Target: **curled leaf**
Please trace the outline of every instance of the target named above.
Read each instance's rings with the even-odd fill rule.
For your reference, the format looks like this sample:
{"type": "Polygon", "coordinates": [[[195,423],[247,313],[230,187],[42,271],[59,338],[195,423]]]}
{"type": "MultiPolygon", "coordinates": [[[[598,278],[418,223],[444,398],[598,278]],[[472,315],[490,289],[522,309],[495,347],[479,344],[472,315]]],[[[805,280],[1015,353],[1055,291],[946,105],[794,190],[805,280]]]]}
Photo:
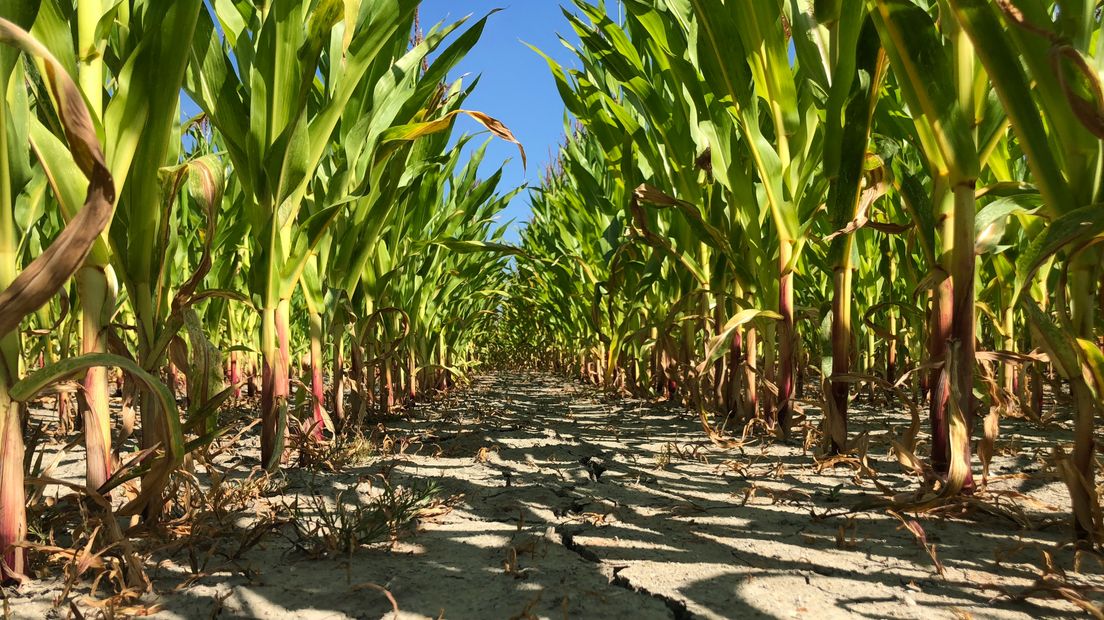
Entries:
{"type": "Polygon", "coordinates": [[[67,137],[70,150],[79,168],[90,181],[84,205],[46,250],[30,263],[0,295],[0,337],[17,328],[22,319],[47,303],[82,264],[102,232],[110,223],[114,208],[115,187],[98,140],[92,119],[78,88],[59,62],[45,47],[25,31],[6,19],[0,18],[0,41],[42,59],[45,64],[45,76],[56,100],[58,115],[67,137]]]}
{"type": "Polygon", "coordinates": [[[521,155],[523,167],[527,167],[527,158],[523,145],[503,123],[481,112],[468,110],[454,110],[435,120],[392,127],[383,134],[380,142],[405,141],[411,141],[446,130],[450,127],[455,117],[460,114],[467,115],[482,125],[496,136],[517,146],[521,155]]]}

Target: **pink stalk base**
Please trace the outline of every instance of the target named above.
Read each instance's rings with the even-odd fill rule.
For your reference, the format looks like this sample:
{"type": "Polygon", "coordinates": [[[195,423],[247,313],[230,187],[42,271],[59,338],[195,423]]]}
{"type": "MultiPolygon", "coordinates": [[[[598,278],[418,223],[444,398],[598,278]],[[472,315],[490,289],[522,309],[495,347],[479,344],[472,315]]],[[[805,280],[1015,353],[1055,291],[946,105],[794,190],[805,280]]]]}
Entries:
{"type": "Polygon", "coordinates": [[[24,540],[26,529],[25,498],[23,465],[24,449],[18,404],[6,403],[0,413],[0,496],[0,551],[4,563],[0,567],[0,582],[7,583],[20,580],[24,572],[24,552],[22,548],[11,546],[24,540]]]}

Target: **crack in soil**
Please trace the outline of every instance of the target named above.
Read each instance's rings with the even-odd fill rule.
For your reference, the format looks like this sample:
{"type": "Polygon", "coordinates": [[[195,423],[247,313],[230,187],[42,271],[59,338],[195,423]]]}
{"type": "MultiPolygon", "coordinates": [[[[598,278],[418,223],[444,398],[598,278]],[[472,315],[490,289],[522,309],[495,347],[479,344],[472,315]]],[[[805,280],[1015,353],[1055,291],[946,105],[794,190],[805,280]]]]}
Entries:
{"type": "Polygon", "coordinates": [[[652,598],[664,604],[671,612],[674,620],[694,620],[695,616],[689,611],[685,602],[663,594],[651,591],[644,587],[634,584],[620,573],[628,566],[611,567],[602,558],[592,551],[574,540],[575,532],[568,531],[566,527],[561,525],[556,527],[555,531],[560,537],[562,545],[567,549],[575,553],[585,560],[599,565],[610,570],[610,585],[652,598]]]}
{"type": "Polygon", "coordinates": [[[564,547],[580,556],[585,560],[598,564],[603,564],[602,559],[595,553],[589,549],[575,542],[573,532],[569,532],[565,526],[561,525],[556,527],[555,531],[560,536],[561,542],[564,547]]]}
{"type": "Polygon", "coordinates": [[[635,585],[627,578],[620,574],[626,567],[613,568],[613,577],[611,584],[637,593],[646,595],[657,600],[665,605],[672,613],[675,620],[694,620],[695,616],[689,611],[686,604],[682,601],[663,594],[651,591],[643,587],[635,585]]]}

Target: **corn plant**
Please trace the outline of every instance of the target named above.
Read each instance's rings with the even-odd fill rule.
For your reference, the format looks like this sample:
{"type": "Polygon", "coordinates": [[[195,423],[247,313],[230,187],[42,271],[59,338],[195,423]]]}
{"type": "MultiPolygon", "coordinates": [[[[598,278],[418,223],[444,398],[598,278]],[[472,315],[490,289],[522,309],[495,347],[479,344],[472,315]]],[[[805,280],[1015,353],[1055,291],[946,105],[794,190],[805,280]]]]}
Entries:
{"type": "MultiPolygon", "coordinates": [[[[1073,500],[1079,539],[1094,541],[1101,529],[1092,470],[1092,420],[1100,405],[1099,320],[1088,287],[1100,280],[1098,184],[1099,81],[1092,42],[1101,25],[1096,11],[960,1],[869,0],[865,3],[784,1],[740,5],[720,0],[628,0],[617,23],[603,6],[579,1],[568,19],[582,45],[574,49],[580,69],[569,70],[545,56],[566,106],[579,124],[565,128],[566,142],[533,197],[534,218],[522,237],[525,252],[512,279],[507,321],[537,314],[553,329],[517,335],[508,325],[493,332],[512,346],[486,346],[496,357],[548,365],[606,386],[680,397],[700,408],[708,432],[707,412],[786,431],[795,385],[815,361],[822,370],[823,440],[833,453],[848,450],[847,408],[854,384],[878,385],[903,398],[901,381],[912,379],[914,399],[928,399],[932,470],[941,481],[934,501],[975,490],[971,437],[981,410],[991,417],[1029,391],[1035,412],[1042,406],[1041,358],[1070,383],[1077,417],[1073,457],[1060,463],[1073,500]],[[999,381],[978,369],[998,365],[999,381]],[[760,416],[760,399],[772,404],[760,416]]],[[[919,418],[895,444],[902,462],[914,463],[919,418]]]]}
{"type": "MultiPolygon", "coordinates": [[[[329,321],[335,349],[342,349],[351,316],[374,316],[376,299],[408,308],[386,316],[392,336],[399,313],[420,332],[401,349],[408,397],[460,380],[473,365],[473,335],[502,295],[507,248],[491,222],[513,194],[498,194],[498,178],[478,180],[479,154],[457,175],[463,145],[448,146],[456,117],[466,114],[504,140],[518,142],[500,122],[461,106],[472,88],[445,79],[480,37],[487,19],[442,25],[409,41],[417,3],[307,1],[258,6],[252,2],[178,2],[164,8],[147,1],[44,0],[0,6],[2,91],[0,145],[0,240],[4,249],[0,277],[1,399],[0,537],[4,581],[23,577],[23,424],[26,404],[53,382],[81,374],[89,493],[105,495],[130,478],[142,476],[142,490],[116,514],[159,518],[165,485],[185,454],[218,434],[217,409],[250,373],[258,353],[262,378],[262,450],[266,466],[274,469],[283,457],[292,350],[311,350],[312,419],[322,418],[324,324],[329,321]],[[124,402],[119,418],[121,438],[139,427],[143,449],[128,467],[117,470],[107,385],[114,368],[123,370],[124,402]],[[293,303],[307,306],[306,345],[288,317],[293,303]],[[198,118],[180,122],[181,89],[204,111],[198,118]],[[182,420],[174,401],[181,371],[189,410],[182,420]],[[221,389],[222,357],[226,356],[230,386],[221,389]],[[383,282],[363,276],[378,273],[379,259],[386,262],[383,282]],[[163,372],[171,378],[171,390],[155,378],[163,372]],[[55,340],[41,336],[53,328],[63,333],[55,340]]],[[[341,381],[331,389],[343,407],[341,381]]],[[[370,342],[378,352],[396,343],[370,342]]]]}
{"type": "Polygon", "coordinates": [[[1042,201],[1045,225],[1035,224],[1037,237],[1016,259],[1014,286],[1009,307],[1021,304],[1057,371],[1070,383],[1076,409],[1073,461],[1063,461],[1062,472],[1071,493],[1078,536],[1081,541],[1100,542],[1101,525],[1094,481],[1094,418],[1100,412],[1104,364],[1094,340],[1099,331],[1092,291],[1101,278],[1101,251],[1097,243],[1104,229],[1104,217],[1098,204],[1101,184],[1093,172],[1100,163],[1099,139],[1104,136],[1099,123],[1099,52],[1091,42],[1100,33],[1100,19],[1093,9],[1048,11],[1045,3],[1019,9],[1009,4],[999,9],[984,3],[953,1],[944,8],[953,15],[986,70],[1003,105],[1042,201]],[[1064,259],[1057,275],[1057,287],[1052,288],[1054,316],[1049,316],[1026,289],[1043,265],[1059,255],[1064,259]]]}
{"type": "Polygon", "coordinates": [[[283,456],[289,395],[290,301],[308,257],[318,239],[317,228],[325,228],[340,205],[332,205],[324,215],[309,221],[300,218],[306,193],[344,111],[364,77],[383,50],[395,45],[396,35],[405,40],[417,2],[385,3],[369,1],[347,15],[341,2],[312,3],[301,1],[260,7],[247,3],[219,3],[214,7],[225,41],[219,35],[209,14],[202,14],[192,49],[192,60],[186,88],[220,133],[242,188],[243,212],[250,223],[253,258],[249,283],[253,304],[261,314],[262,402],[262,458],[267,468],[275,469],[283,456]],[[228,54],[232,49],[238,68],[232,68],[228,54]],[[320,73],[325,82],[315,82],[320,73]]]}
{"type": "MultiPolygon", "coordinates": [[[[913,417],[905,432],[890,435],[898,460],[925,478],[923,505],[957,501],[977,489],[972,441],[980,415],[990,422],[1016,407],[1043,423],[1045,368],[1058,374],[1051,406],[1060,411],[1069,385],[1075,429],[1071,456],[1057,450],[1057,465],[1070,491],[1078,543],[1097,546],[1104,531],[1094,477],[1094,416],[1104,409],[1104,366],[1099,309],[1104,223],[1100,204],[1104,104],[1099,47],[1102,19],[1093,3],[956,0],[623,0],[615,17],[605,3],[576,0],[564,17],[575,38],[572,69],[544,55],[565,106],[564,139],[530,196],[533,216],[513,248],[500,215],[521,190],[503,187],[503,168],[485,170],[486,145],[456,131],[461,118],[515,145],[517,138],[492,116],[465,107],[478,82],[451,77],[494,14],[420,28],[416,0],[179,0],[34,0],[0,2],[0,550],[5,582],[24,576],[24,424],[28,403],[55,382],[79,376],[88,493],[103,496],[139,476],[142,490],[114,514],[160,518],[167,481],[188,453],[220,434],[219,406],[233,398],[246,407],[258,375],[261,463],[272,472],[288,460],[288,429],[298,429],[299,463],[317,465],[331,434],[360,432],[362,425],[467,382],[490,363],[563,372],[607,390],[679,401],[695,410],[709,439],[756,432],[787,441],[818,424],[823,455],[839,459],[858,449],[848,411],[856,398],[907,406],[913,417]],[[141,434],[141,450],[126,468],[119,450],[133,431],[141,434]],[[116,414],[108,397],[110,376],[123,385],[124,399],[116,414]],[[926,403],[931,453],[916,455],[926,403]],[[191,102],[202,111],[192,119],[180,117],[191,102]]],[[[69,434],[70,404],[59,394],[59,432],[69,434]]],[[[978,452],[984,478],[994,451],[988,435],[978,452]]]]}
{"type": "MultiPolygon", "coordinates": [[[[68,138],[74,164],[89,183],[83,204],[49,247],[25,266],[15,262],[18,230],[13,216],[19,194],[23,200],[34,199],[23,193],[30,181],[26,145],[4,144],[0,152],[0,195],[4,196],[1,240],[4,245],[4,288],[0,295],[0,307],[4,317],[0,324],[4,361],[0,382],[0,439],[3,449],[0,495],[4,498],[0,516],[0,547],[3,551],[2,580],[23,578],[23,554],[18,546],[26,532],[26,517],[24,509],[22,420],[26,403],[48,384],[67,375],[112,363],[110,356],[93,354],[58,362],[23,378],[18,327],[21,320],[47,302],[81,266],[110,222],[115,198],[115,186],[88,110],[75,83],[50,51],[16,23],[0,18],[0,38],[7,47],[0,58],[5,96],[0,103],[6,137],[8,126],[20,129],[14,135],[25,137],[31,110],[21,85],[24,75],[17,50],[39,59],[57,107],[53,109],[68,138]]],[[[33,20],[37,6],[28,6],[15,15],[26,27],[33,20]]],[[[137,368],[131,368],[152,387],[157,384],[137,368]]],[[[167,459],[170,468],[176,465],[167,459]]]]}

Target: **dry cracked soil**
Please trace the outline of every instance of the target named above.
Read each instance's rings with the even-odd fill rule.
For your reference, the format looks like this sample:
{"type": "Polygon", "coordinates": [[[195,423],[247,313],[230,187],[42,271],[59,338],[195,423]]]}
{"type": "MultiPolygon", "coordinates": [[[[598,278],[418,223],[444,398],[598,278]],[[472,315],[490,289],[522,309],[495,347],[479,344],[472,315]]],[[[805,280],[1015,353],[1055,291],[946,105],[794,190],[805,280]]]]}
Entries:
{"type": "MultiPolygon", "coordinates": [[[[389,420],[377,432],[388,450],[338,472],[289,469],[274,490],[241,511],[227,510],[238,537],[212,532],[203,545],[171,545],[150,552],[147,564],[155,589],[141,600],[159,618],[429,618],[472,619],[969,618],[1079,617],[1083,612],[1067,601],[1043,597],[1023,601],[1011,595],[1037,585],[1044,548],[1061,566],[1073,566],[1065,487],[1043,469],[1028,477],[1062,425],[1043,433],[1023,424],[1007,423],[1001,441],[1014,447],[995,458],[987,497],[1023,517],[1019,522],[994,513],[923,515],[916,518],[943,568],[942,576],[915,534],[884,509],[850,512],[849,508],[883,495],[849,466],[820,468],[802,445],[752,440],[738,446],[708,442],[696,415],[673,406],[605,397],[595,391],[548,375],[496,374],[479,378],[472,388],[445,401],[420,405],[404,420],[389,420]],[[378,494],[382,473],[396,486],[434,482],[447,510],[439,507],[398,543],[361,547],[350,553],[311,553],[276,515],[299,498],[299,517],[311,518],[306,498],[378,494]],[[1023,528],[1023,519],[1046,527],[1023,528]]],[[[35,580],[7,600],[7,615],[18,618],[75,617],[68,600],[89,619],[99,612],[86,579],[62,597],[63,581],[56,575],[35,580]]],[[[909,492],[920,485],[884,450],[889,426],[905,425],[907,418],[884,407],[856,415],[853,431],[870,433],[870,463],[884,488],[909,492]]],[[[214,459],[226,475],[244,477],[259,464],[256,436],[248,433],[214,459]]],[[[1088,588],[1101,586],[1100,564],[1092,559],[1065,583],[1088,588]]],[[[54,476],[80,478],[80,453],[61,454],[54,476]]],[[[199,487],[208,488],[211,476],[198,472],[199,487]]]]}

